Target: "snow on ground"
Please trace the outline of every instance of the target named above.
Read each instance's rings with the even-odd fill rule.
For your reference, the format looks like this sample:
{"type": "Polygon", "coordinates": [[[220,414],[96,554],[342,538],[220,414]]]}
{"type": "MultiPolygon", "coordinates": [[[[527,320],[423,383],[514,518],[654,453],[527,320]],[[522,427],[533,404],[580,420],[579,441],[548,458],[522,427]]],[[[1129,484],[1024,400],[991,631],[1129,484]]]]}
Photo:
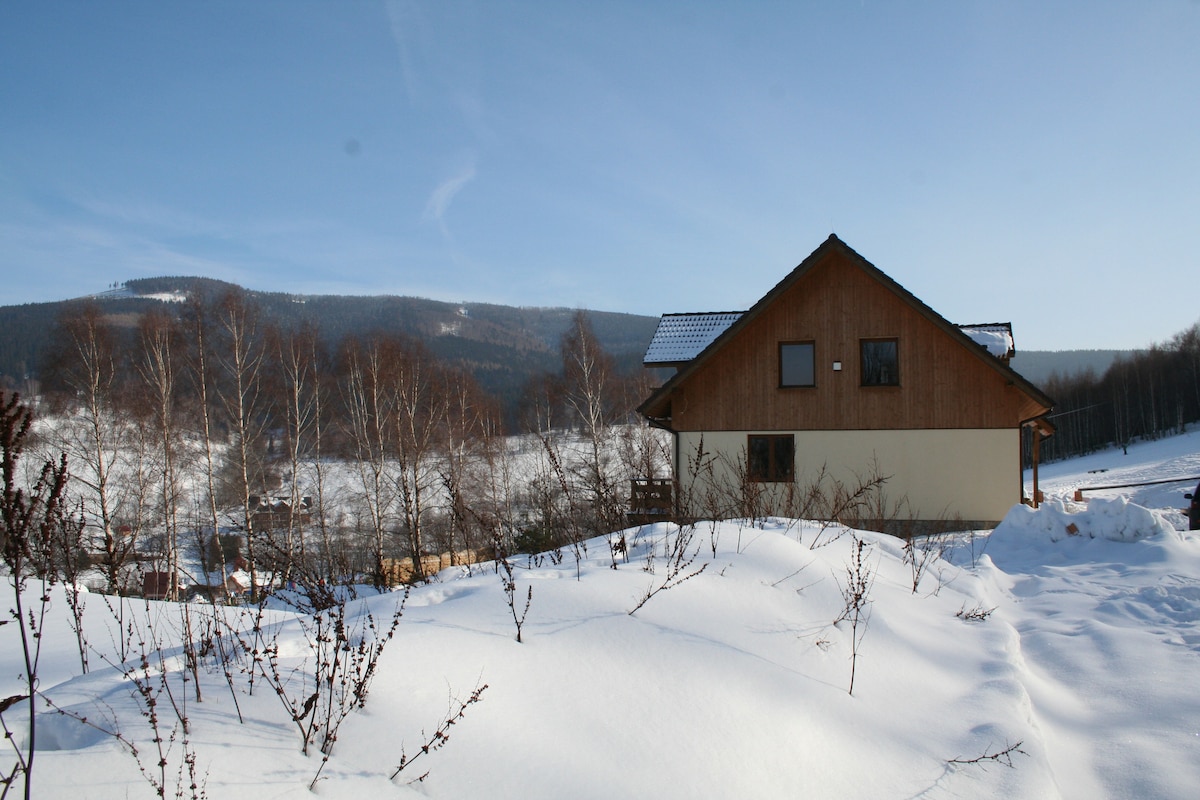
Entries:
{"type": "MultiPolygon", "coordinates": [[[[516,614],[533,590],[520,644],[499,575],[489,569],[451,570],[412,592],[395,636],[384,653],[366,707],[347,717],[315,794],[321,797],[539,798],[726,797],[908,798],[1191,798],[1200,776],[1200,538],[1176,529],[1182,484],[1148,509],[1113,491],[1089,507],[1064,500],[1078,486],[1185,473],[1196,462],[1200,439],[1186,436],[1042,468],[1042,483],[1053,499],[1037,512],[1018,506],[998,529],[931,541],[917,591],[900,540],[774,519],[756,526],[724,523],[686,530],[694,560],[675,576],[684,579],[630,612],[649,590],[670,580],[669,548],[680,532],[664,524],[626,533],[630,553],[613,568],[607,540],[589,541],[586,554],[515,561],[516,614]],[[855,635],[842,613],[856,537],[862,537],[869,582],[866,631],[859,627],[854,694],[848,693],[855,635]],[[389,781],[402,751],[412,757],[453,705],[482,683],[489,687],[451,730],[449,742],[389,781]]],[[[232,694],[212,654],[199,674],[205,701],[187,706],[198,767],[212,798],[304,797],[321,758],[301,755],[298,733],[275,695],[237,673],[232,694]]],[[[153,797],[135,762],[115,740],[66,717],[42,714],[35,797],[153,797]]],[[[93,654],[91,673],[81,675],[62,595],[55,593],[41,688],[57,703],[94,720],[115,720],[149,764],[152,745],[127,681],[93,654]]],[[[270,609],[263,620],[286,670],[311,671],[299,614],[270,609]]],[[[103,597],[90,595],[85,626],[96,650],[113,653],[121,636],[103,597]]],[[[180,606],[137,603],[127,612],[174,642],[183,626],[180,606]]],[[[6,638],[0,653],[0,698],[19,692],[17,653],[6,638]]],[[[350,603],[351,613],[388,617],[400,594],[390,593],[350,603]]],[[[178,651],[167,648],[167,670],[180,668],[178,651]]],[[[241,613],[197,608],[197,627],[206,615],[241,613]]]]}
{"type": "MultiPolygon", "coordinates": [[[[1188,504],[1182,495],[1195,489],[1200,479],[1200,429],[1176,436],[1152,441],[1135,442],[1127,447],[1127,453],[1118,447],[1076,459],[1043,465],[1039,474],[1039,486],[1047,497],[1072,498],[1076,489],[1084,489],[1085,498],[1105,498],[1122,497],[1145,507],[1178,512],[1188,504]],[[1172,483],[1094,490],[1090,488],[1168,480],[1177,481],[1172,483]]],[[[1186,516],[1181,513],[1170,518],[1177,528],[1187,528],[1186,516]]],[[[1027,495],[1031,490],[1031,474],[1026,471],[1027,495]]]]}

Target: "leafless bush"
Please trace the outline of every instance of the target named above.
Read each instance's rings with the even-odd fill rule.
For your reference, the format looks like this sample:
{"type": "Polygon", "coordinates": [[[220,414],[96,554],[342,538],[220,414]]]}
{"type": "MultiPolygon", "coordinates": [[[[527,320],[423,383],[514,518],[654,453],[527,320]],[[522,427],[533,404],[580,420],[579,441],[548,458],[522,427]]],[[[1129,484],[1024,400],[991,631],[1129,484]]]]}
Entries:
{"type": "Polygon", "coordinates": [[[258,676],[267,676],[266,665],[270,644],[267,640],[267,633],[265,623],[265,598],[252,606],[240,606],[237,617],[231,621],[226,617],[226,631],[236,638],[237,650],[241,672],[247,677],[247,692],[253,696],[258,676]]]}
{"type": "Polygon", "coordinates": [[[514,569],[508,554],[504,548],[503,539],[497,534],[494,540],[497,574],[500,575],[507,604],[514,622],[516,630],[516,642],[522,643],[522,631],[525,620],[532,601],[532,585],[528,586],[522,610],[518,612],[518,595],[514,569]]]}
{"type": "MultiPolygon", "coordinates": [[[[141,601],[141,616],[132,613],[132,601],[117,597],[116,604],[106,598],[106,605],[118,627],[113,633],[114,652],[92,649],[95,655],[121,675],[131,688],[130,693],[148,729],[151,758],[146,758],[138,745],[139,737],[122,732],[115,714],[106,726],[77,713],[63,709],[45,698],[51,708],[115,739],[134,759],[142,776],[160,798],[165,798],[169,788],[174,797],[200,800],[206,797],[206,777],[199,773],[196,754],[190,739],[191,727],[188,712],[188,684],[199,679],[188,658],[192,642],[181,647],[186,669],[175,671],[170,665],[177,650],[163,640],[163,614],[168,613],[171,606],[141,601]]],[[[180,633],[190,629],[186,622],[180,633]]]]}
{"type": "MultiPolygon", "coordinates": [[[[419,749],[413,756],[409,757],[402,747],[400,763],[388,779],[393,781],[407,768],[420,758],[445,746],[449,740],[449,730],[463,718],[468,707],[481,701],[483,692],[488,688],[488,684],[479,684],[465,701],[454,697],[449,699],[447,713],[432,735],[427,737],[422,733],[423,742],[419,749]]],[[[416,778],[413,782],[423,781],[430,773],[426,772],[416,778]]]]}
{"type": "Polygon", "coordinates": [[[31,484],[26,484],[17,473],[32,423],[32,413],[17,396],[0,391],[0,467],[3,483],[3,494],[0,498],[0,551],[12,591],[12,603],[6,620],[0,621],[0,625],[12,625],[22,657],[18,678],[25,688],[24,693],[0,700],[0,728],[13,753],[13,766],[0,773],[0,797],[6,796],[20,778],[24,783],[24,798],[32,798],[32,781],[36,750],[36,709],[44,625],[51,598],[51,588],[58,578],[54,566],[56,543],[68,521],[64,505],[64,495],[68,479],[66,454],[57,461],[46,461],[31,484]],[[26,701],[28,733],[23,746],[18,744],[3,713],[26,701]],[[31,584],[39,585],[40,592],[26,592],[31,584]]]}
{"type": "Polygon", "coordinates": [[[937,535],[912,535],[905,539],[903,563],[910,567],[912,593],[917,594],[922,579],[934,563],[940,559],[944,549],[944,542],[937,535]]]}
{"type": "Polygon", "coordinates": [[[970,564],[972,569],[976,568],[979,560],[984,554],[991,539],[990,535],[984,536],[978,535],[976,531],[971,531],[969,538],[969,542],[970,564]]]}
{"type": "MultiPolygon", "coordinates": [[[[701,546],[692,547],[695,529],[691,525],[678,528],[673,536],[668,536],[664,544],[666,566],[664,578],[656,583],[652,583],[638,602],[628,613],[633,615],[658,593],[672,588],[701,574],[707,568],[709,561],[694,569],[692,567],[701,546]]],[[[648,550],[646,571],[654,574],[653,557],[655,548],[652,544],[648,550]]]]}
{"type": "Polygon", "coordinates": [[[844,608],[834,624],[844,621],[849,622],[851,638],[851,672],[848,693],[852,695],[855,681],[857,660],[861,643],[869,622],[871,601],[869,595],[874,579],[874,573],[867,559],[869,555],[869,548],[865,541],[852,533],[851,559],[846,569],[846,583],[841,589],[844,604],[844,608]]]}
{"type": "Polygon", "coordinates": [[[560,512],[559,522],[574,556],[576,565],[576,578],[581,580],[581,562],[586,553],[585,531],[581,523],[581,511],[577,494],[568,475],[563,456],[558,445],[547,431],[539,435],[550,471],[548,484],[556,491],[565,503],[565,511],[560,512]]]}
{"type": "Polygon", "coordinates": [[[971,609],[967,609],[965,603],[955,615],[956,617],[969,622],[983,621],[989,618],[992,613],[996,610],[996,607],[986,608],[979,603],[971,609]]]}
{"type": "Polygon", "coordinates": [[[239,723],[244,723],[239,698],[239,692],[235,684],[235,672],[244,673],[248,670],[244,660],[245,652],[240,643],[240,636],[233,629],[226,613],[216,606],[212,606],[210,614],[203,615],[196,627],[196,635],[191,644],[197,671],[196,680],[199,684],[198,669],[202,665],[207,672],[219,671],[231,696],[239,723]]]}
{"type": "MultiPolygon", "coordinates": [[[[863,472],[854,474],[850,480],[840,480],[823,465],[809,472],[805,480],[762,481],[751,473],[745,449],[736,455],[707,452],[702,437],[687,455],[686,482],[676,484],[678,521],[682,524],[696,514],[708,520],[744,519],[754,526],[771,517],[821,521],[825,523],[809,546],[816,548],[837,540],[847,530],[846,526],[881,517],[880,510],[886,502],[883,489],[891,477],[883,473],[877,461],[873,459],[863,472]]],[[[715,554],[718,533],[715,527],[709,539],[715,554]]]]}
{"type": "Polygon", "coordinates": [[[725,452],[705,453],[702,439],[690,459],[693,469],[692,474],[691,501],[698,500],[701,514],[708,519],[742,519],[754,524],[770,515],[774,499],[766,484],[751,477],[746,453],[744,449],[736,454],[730,454],[725,452]],[[717,478],[718,474],[729,477],[717,478]]]}
{"type": "Polygon", "coordinates": [[[180,673],[182,684],[180,692],[172,687],[172,672],[167,665],[163,642],[158,639],[150,619],[147,605],[147,619],[139,631],[138,656],[132,664],[113,664],[133,686],[132,694],[139,703],[141,715],[150,729],[153,759],[151,763],[143,760],[135,747],[132,752],[141,773],[160,798],[165,798],[169,780],[173,780],[175,797],[188,797],[194,800],[205,797],[204,782],[198,772],[196,754],[190,740],[190,723],[188,715],[186,685],[188,679],[186,671],[180,673]],[[176,768],[171,769],[173,758],[176,768]]]}
{"type": "Polygon", "coordinates": [[[307,756],[315,743],[322,754],[322,762],[309,788],[315,786],[325,765],[332,754],[340,726],[350,712],[364,707],[380,656],[398,626],[408,592],[398,602],[390,620],[382,626],[377,625],[374,615],[368,612],[355,620],[348,618],[346,604],[342,603],[314,614],[300,623],[310,651],[298,667],[289,670],[281,664],[277,632],[265,649],[265,678],[280,700],[301,735],[301,751],[307,756]]]}
{"type": "MultiPolygon", "coordinates": [[[[121,731],[115,712],[109,707],[102,708],[102,720],[73,710],[60,707],[50,698],[39,693],[40,697],[52,711],[114,740],[122,749],[133,757],[141,773],[159,797],[165,797],[169,760],[163,764],[163,750],[168,756],[178,741],[184,754],[179,760],[173,776],[173,796],[178,799],[202,800],[206,798],[207,773],[202,777],[199,772],[195,753],[186,736],[174,726],[165,743],[157,739],[162,730],[156,731],[155,748],[160,754],[160,762],[151,766],[142,760],[142,754],[135,741],[121,731]]],[[[139,690],[134,689],[134,698],[141,697],[139,690]]],[[[155,718],[151,725],[153,730],[159,721],[155,718]]]]}
{"type": "MultiPolygon", "coordinates": [[[[826,523],[810,545],[811,550],[837,540],[848,529],[844,526],[861,521],[868,510],[890,478],[882,473],[877,462],[873,461],[865,473],[856,474],[854,482],[849,484],[832,477],[828,478],[829,488],[822,491],[817,497],[823,507],[818,518],[826,523]],[[832,528],[833,522],[842,526],[831,538],[824,535],[832,528]]],[[[822,476],[827,475],[822,467],[822,476]]]]}
{"type": "Polygon", "coordinates": [[[717,456],[706,449],[702,434],[694,449],[686,455],[687,465],[687,481],[683,482],[677,477],[673,489],[675,496],[675,522],[681,526],[687,524],[695,514],[710,520],[719,520],[727,517],[726,510],[716,489],[717,484],[716,473],[717,456]]]}

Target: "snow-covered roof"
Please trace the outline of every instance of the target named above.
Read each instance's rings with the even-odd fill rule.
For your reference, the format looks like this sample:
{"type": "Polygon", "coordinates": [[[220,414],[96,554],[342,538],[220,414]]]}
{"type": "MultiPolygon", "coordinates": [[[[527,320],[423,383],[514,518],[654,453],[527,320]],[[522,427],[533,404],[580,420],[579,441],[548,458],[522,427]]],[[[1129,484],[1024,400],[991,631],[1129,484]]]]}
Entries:
{"type": "Polygon", "coordinates": [[[989,353],[998,358],[1011,358],[1015,353],[1015,347],[1010,323],[987,323],[989,324],[965,325],[957,326],[973,341],[987,349],[989,353]]]}
{"type": "Polygon", "coordinates": [[[668,314],[662,316],[643,360],[645,365],[675,364],[689,361],[694,358],[742,316],[744,312],[729,312],[668,314]]]}

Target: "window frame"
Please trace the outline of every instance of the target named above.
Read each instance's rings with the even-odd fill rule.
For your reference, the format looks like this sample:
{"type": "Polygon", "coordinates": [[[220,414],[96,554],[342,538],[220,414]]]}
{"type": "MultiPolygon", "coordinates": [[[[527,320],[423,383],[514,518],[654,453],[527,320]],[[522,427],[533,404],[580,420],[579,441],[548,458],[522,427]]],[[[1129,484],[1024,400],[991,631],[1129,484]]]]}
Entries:
{"type": "Polygon", "coordinates": [[[816,388],[816,355],[815,340],[795,340],[793,341],[783,341],[779,343],[777,352],[778,358],[778,387],[782,389],[803,388],[816,388]],[[785,361],[784,357],[785,349],[794,347],[799,348],[808,347],[810,355],[810,383],[791,383],[785,382],[785,361]]]}
{"type": "Polygon", "coordinates": [[[869,388],[886,387],[897,387],[901,386],[900,377],[900,362],[899,341],[898,337],[875,337],[860,339],[860,386],[869,388]],[[894,376],[888,381],[869,380],[868,367],[867,349],[870,345],[891,344],[893,349],[894,376]]]}
{"type": "Polygon", "coordinates": [[[794,433],[780,434],[763,434],[747,434],[746,454],[746,468],[748,481],[759,483],[793,483],[795,478],[795,468],[796,450],[794,433]],[[755,439],[766,443],[767,464],[765,470],[761,471],[756,467],[755,439]],[[781,459],[778,448],[781,444],[786,445],[789,456],[781,459]]]}

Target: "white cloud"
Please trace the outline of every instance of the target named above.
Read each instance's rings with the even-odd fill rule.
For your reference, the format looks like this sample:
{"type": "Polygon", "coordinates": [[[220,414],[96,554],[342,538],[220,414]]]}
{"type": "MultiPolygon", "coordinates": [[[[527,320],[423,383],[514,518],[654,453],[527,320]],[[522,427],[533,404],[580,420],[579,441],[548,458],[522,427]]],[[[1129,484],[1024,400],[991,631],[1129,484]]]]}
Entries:
{"type": "Polygon", "coordinates": [[[396,47],[403,79],[409,102],[415,104],[418,96],[418,84],[413,62],[413,44],[419,42],[419,35],[421,28],[421,15],[417,4],[411,0],[388,0],[385,6],[391,34],[396,47]]]}
{"type": "Polygon", "coordinates": [[[441,229],[443,234],[449,239],[449,233],[445,223],[445,215],[457,194],[476,176],[476,167],[473,159],[458,169],[453,175],[440,183],[431,194],[427,202],[423,215],[423,220],[427,222],[435,222],[441,229]]]}

